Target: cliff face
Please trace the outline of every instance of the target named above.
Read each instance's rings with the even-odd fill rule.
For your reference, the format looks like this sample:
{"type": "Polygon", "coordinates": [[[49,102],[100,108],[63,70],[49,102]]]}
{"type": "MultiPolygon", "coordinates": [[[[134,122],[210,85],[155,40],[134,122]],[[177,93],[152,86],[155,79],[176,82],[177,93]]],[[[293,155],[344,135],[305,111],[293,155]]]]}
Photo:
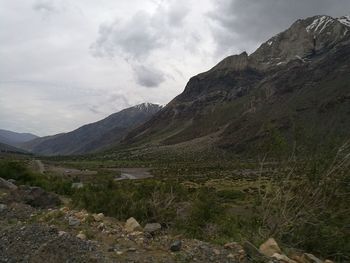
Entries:
{"type": "Polygon", "coordinates": [[[294,22],[290,28],[266,41],[251,55],[244,53],[226,58],[210,70],[191,78],[183,92],[172,101],[149,121],[129,134],[124,142],[131,145],[144,143],[156,145],[175,145],[210,136],[215,139],[206,142],[211,146],[229,148],[235,152],[254,147],[269,137],[273,129],[290,141],[297,136],[295,130],[302,130],[302,137],[322,138],[327,135],[339,138],[349,137],[350,120],[349,116],[350,64],[350,19],[346,17],[337,19],[327,16],[316,16],[294,22]]]}

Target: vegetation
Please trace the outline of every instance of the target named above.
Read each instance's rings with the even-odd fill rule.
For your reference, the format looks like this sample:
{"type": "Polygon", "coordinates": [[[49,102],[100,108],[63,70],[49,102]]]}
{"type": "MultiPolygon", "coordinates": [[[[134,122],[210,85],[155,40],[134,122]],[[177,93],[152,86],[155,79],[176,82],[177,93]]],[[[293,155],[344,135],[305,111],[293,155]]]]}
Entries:
{"type": "Polygon", "coordinates": [[[71,184],[75,179],[68,176],[64,177],[53,174],[38,174],[31,172],[23,162],[0,161],[0,177],[15,179],[18,184],[36,185],[57,193],[66,195],[71,199],[73,207],[86,209],[91,212],[103,213],[123,221],[132,216],[142,223],[159,222],[170,231],[189,237],[222,244],[226,242],[249,240],[258,245],[267,238],[272,236],[285,246],[303,249],[321,256],[338,260],[349,260],[350,248],[349,222],[350,149],[349,145],[344,145],[332,160],[328,155],[318,155],[308,159],[298,160],[294,155],[287,161],[280,160],[277,162],[264,157],[259,163],[251,161],[193,162],[189,161],[164,162],[136,160],[135,162],[123,160],[64,160],[50,159],[51,164],[62,164],[81,169],[88,168],[99,172],[94,176],[88,176],[82,189],[72,189],[71,184]],[[155,177],[142,180],[133,180],[115,181],[109,172],[105,173],[107,167],[123,167],[150,166],[155,177]]]}

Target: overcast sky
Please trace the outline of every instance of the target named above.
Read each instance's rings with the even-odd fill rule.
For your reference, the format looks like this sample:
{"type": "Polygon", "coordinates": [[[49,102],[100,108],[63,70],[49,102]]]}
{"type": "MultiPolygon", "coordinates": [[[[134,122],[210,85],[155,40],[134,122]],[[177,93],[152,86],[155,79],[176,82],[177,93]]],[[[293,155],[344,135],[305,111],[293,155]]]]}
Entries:
{"type": "Polygon", "coordinates": [[[337,17],[350,13],[350,0],[344,0],[127,0],[0,0],[0,128],[43,135],[53,134],[72,130],[84,124],[96,121],[124,108],[143,102],[166,104],[174,97],[182,92],[189,78],[194,75],[209,69],[226,56],[244,51],[251,53],[264,41],[286,28],[297,19],[318,14],[326,14],[337,17]]]}

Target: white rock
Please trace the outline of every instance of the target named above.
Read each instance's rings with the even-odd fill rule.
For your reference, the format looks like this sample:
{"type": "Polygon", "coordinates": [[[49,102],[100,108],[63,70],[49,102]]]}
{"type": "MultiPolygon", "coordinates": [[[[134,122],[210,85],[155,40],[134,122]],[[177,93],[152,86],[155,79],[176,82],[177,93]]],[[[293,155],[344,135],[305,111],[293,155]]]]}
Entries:
{"type": "Polygon", "coordinates": [[[142,231],[142,228],[135,218],[132,217],[128,219],[125,224],[125,229],[127,232],[142,231]]]}

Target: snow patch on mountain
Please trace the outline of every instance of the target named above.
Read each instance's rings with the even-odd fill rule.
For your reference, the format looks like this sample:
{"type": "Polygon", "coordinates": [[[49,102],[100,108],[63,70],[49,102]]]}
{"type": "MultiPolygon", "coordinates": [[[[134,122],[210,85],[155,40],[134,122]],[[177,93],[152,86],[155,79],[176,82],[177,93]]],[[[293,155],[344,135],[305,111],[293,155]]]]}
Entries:
{"type": "Polygon", "coordinates": [[[337,19],[338,21],[346,26],[350,27],[350,15],[346,15],[348,16],[343,16],[337,19]]]}
{"type": "Polygon", "coordinates": [[[321,33],[331,24],[335,22],[335,19],[331,17],[327,16],[322,16],[317,18],[310,24],[310,25],[306,27],[307,32],[311,32],[320,34],[321,33]]]}

